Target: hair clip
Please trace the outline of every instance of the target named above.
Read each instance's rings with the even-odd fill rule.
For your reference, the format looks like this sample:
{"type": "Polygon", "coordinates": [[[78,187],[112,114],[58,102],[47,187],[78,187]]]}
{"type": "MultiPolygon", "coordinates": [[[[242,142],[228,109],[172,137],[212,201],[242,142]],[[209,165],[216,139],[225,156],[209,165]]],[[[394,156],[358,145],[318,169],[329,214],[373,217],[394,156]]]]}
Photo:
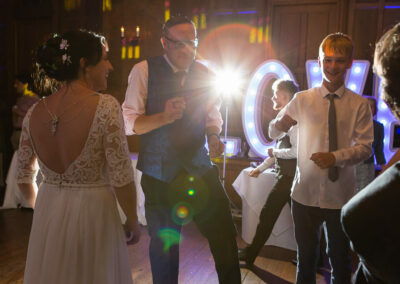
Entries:
{"type": "Polygon", "coordinates": [[[67,62],[67,65],[72,63],[70,58],[71,58],[70,56],[65,53],[65,54],[62,55],[62,60],[63,64],[66,64],[67,62]]]}
{"type": "Polygon", "coordinates": [[[69,46],[68,41],[64,39],[62,39],[60,45],[60,49],[63,50],[67,50],[67,49],[69,46]]]}

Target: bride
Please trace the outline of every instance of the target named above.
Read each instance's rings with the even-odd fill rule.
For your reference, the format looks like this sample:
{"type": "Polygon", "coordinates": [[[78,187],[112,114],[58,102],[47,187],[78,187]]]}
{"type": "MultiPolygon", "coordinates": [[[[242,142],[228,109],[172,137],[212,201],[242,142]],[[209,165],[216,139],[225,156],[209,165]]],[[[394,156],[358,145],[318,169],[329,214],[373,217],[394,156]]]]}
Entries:
{"type": "Polygon", "coordinates": [[[34,213],[24,277],[24,283],[111,283],[132,283],[132,279],[125,235],[129,236],[128,244],[136,243],[140,236],[136,211],[136,196],[133,173],[127,145],[119,103],[113,96],[97,93],[106,89],[108,73],[113,69],[107,57],[108,47],[104,37],[87,31],[80,30],[65,33],[61,36],[55,35],[37,49],[37,82],[43,87],[52,88],[54,92],[49,96],[41,100],[28,111],[23,123],[18,156],[17,181],[21,191],[34,209],[34,213]],[[43,175],[43,179],[36,198],[34,176],[36,159],[43,175]],[[120,222],[116,198],[128,218],[123,228],[120,222]]]}

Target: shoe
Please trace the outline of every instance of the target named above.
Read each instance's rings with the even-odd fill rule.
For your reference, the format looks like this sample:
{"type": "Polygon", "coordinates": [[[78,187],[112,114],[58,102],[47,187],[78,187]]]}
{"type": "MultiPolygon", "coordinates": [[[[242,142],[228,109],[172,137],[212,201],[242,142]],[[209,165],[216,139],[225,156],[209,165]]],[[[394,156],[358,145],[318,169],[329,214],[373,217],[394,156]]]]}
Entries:
{"type": "Polygon", "coordinates": [[[243,249],[238,249],[238,253],[239,261],[242,261],[246,262],[246,265],[251,267],[252,265],[253,267],[254,261],[256,259],[250,259],[250,258],[248,254],[247,248],[241,248],[243,249]]]}

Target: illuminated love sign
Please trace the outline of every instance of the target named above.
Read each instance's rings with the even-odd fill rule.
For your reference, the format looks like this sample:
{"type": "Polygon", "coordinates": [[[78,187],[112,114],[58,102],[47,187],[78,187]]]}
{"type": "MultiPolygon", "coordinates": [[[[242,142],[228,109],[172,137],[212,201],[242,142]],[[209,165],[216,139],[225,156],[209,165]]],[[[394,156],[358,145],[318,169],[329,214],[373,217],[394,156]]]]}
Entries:
{"type": "MultiPolygon", "coordinates": [[[[370,65],[369,61],[365,60],[354,60],[351,69],[346,73],[345,82],[346,87],[356,93],[361,95],[364,88],[370,65]]],[[[306,63],[306,68],[307,82],[308,88],[312,88],[318,85],[322,82],[322,73],[317,60],[307,60],[306,63]]]]}
{"type": "MultiPolygon", "coordinates": [[[[265,87],[271,79],[282,79],[296,81],[293,75],[286,65],[277,60],[267,60],[257,67],[251,78],[250,82],[248,86],[242,112],[242,120],[244,132],[248,143],[252,150],[260,157],[266,157],[268,154],[268,149],[276,143],[267,141],[262,131],[261,124],[261,114],[262,94],[265,87]]],[[[378,114],[377,118],[384,124],[385,130],[385,140],[384,147],[387,160],[393,155],[394,151],[389,146],[391,126],[396,120],[380,97],[379,78],[374,75],[374,85],[373,96],[377,98],[378,106],[378,114]]],[[[369,70],[370,62],[366,60],[354,60],[351,69],[346,73],[345,82],[346,87],[358,94],[362,95],[369,70]]],[[[319,85],[322,81],[322,73],[317,60],[308,60],[306,63],[306,72],[308,89],[319,85]]]]}
{"type": "Polygon", "coordinates": [[[296,81],[293,75],[288,68],[284,64],[277,60],[268,60],[258,66],[251,79],[247,90],[242,112],[242,122],[246,139],[251,148],[258,156],[265,157],[268,155],[268,149],[276,142],[268,142],[262,132],[261,123],[261,112],[262,92],[266,84],[272,79],[282,78],[288,80],[296,81]]]}

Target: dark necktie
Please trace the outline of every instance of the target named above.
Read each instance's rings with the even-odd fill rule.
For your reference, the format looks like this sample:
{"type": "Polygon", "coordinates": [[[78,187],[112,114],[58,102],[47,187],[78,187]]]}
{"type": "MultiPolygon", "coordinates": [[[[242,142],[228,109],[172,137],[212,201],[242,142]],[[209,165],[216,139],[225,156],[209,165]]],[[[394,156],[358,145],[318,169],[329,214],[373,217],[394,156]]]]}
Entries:
{"type": "MultiPolygon", "coordinates": [[[[336,94],[330,94],[326,96],[328,98],[330,102],[328,118],[329,134],[329,152],[333,152],[333,151],[337,150],[337,130],[336,113],[334,101],[336,94]]],[[[334,166],[328,169],[328,178],[333,182],[337,180],[338,178],[338,167],[334,166]]]]}
{"type": "MultiPolygon", "coordinates": [[[[186,146],[185,131],[185,120],[181,118],[174,121],[170,126],[169,132],[171,144],[178,150],[181,151],[184,146],[186,146]]],[[[184,97],[184,95],[183,84],[182,84],[184,76],[186,75],[186,71],[179,71],[174,73],[173,79],[173,83],[175,87],[175,93],[172,97],[184,97]]]]}
{"type": "Polygon", "coordinates": [[[181,90],[183,86],[182,81],[183,83],[183,79],[186,74],[186,72],[184,71],[177,71],[179,72],[175,72],[174,74],[176,85],[178,90],[181,90]]]}

